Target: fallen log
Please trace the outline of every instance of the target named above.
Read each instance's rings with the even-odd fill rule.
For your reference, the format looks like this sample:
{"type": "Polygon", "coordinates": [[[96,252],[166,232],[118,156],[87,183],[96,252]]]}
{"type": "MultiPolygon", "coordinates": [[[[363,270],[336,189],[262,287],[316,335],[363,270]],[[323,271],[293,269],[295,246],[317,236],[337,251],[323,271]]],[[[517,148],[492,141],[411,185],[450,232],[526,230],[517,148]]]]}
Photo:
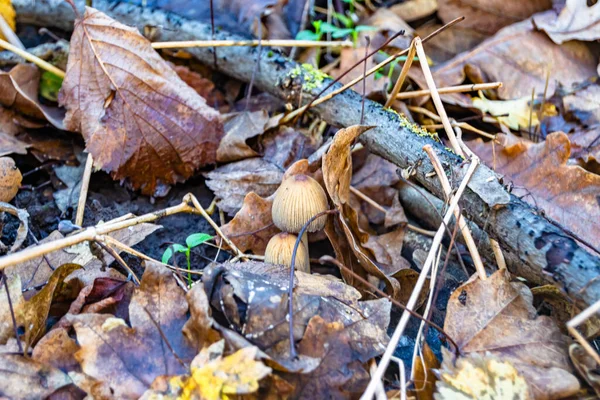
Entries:
{"type": "MultiPolygon", "coordinates": [[[[600,258],[588,251],[562,229],[541,215],[539,211],[507,192],[498,180],[496,174],[485,166],[479,166],[460,203],[463,212],[491,237],[497,239],[507,256],[511,272],[528,278],[539,284],[551,281],[564,288],[567,294],[582,305],[590,305],[600,298],[600,280],[591,282],[600,275],[600,258]]],[[[466,169],[461,158],[446,149],[425,132],[395,113],[385,110],[377,103],[366,100],[364,124],[377,127],[362,135],[361,142],[373,152],[403,168],[411,167],[418,182],[438,198],[443,198],[443,192],[437,178],[429,175],[434,169],[422,149],[426,143],[433,146],[453,181],[460,181],[466,169]]],[[[300,96],[304,105],[331,81],[275,52],[262,51],[259,61],[259,49],[238,47],[217,49],[217,69],[242,81],[249,82],[254,72],[254,85],[295,105],[299,104],[300,96]]],[[[104,0],[94,0],[94,7],[123,23],[137,27],[142,32],[152,27],[153,40],[165,41],[184,40],[208,40],[212,38],[210,26],[155,9],[142,8],[130,4],[104,0]]],[[[19,22],[71,30],[76,15],[65,0],[13,0],[19,22]]],[[[359,124],[362,98],[356,92],[349,90],[312,109],[330,124],[341,127],[359,124]]],[[[213,66],[213,48],[192,48],[186,50],[208,66],[213,66]]],[[[240,38],[223,31],[218,31],[213,39],[236,40],[240,38]]],[[[75,1],[82,13],[84,1],[75,1]]],[[[329,91],[337,89],[340,85],[334,85],[329,91]]]]}

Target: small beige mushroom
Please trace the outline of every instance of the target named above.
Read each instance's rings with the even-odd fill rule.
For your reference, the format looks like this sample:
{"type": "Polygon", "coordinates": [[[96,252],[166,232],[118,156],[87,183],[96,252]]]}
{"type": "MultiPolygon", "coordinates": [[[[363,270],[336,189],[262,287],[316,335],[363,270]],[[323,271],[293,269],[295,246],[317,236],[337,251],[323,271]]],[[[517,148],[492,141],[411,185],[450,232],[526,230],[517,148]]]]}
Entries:
{"type": "MultiPolygon", "coordinates": [[[[297,238],[294,234],[283,232],[272,237],[268,243],[265,252],[265,262],[275,264],[291,267],[292,254],[297,238]]],[[[295,264],[295,269],[303,272],[310,273],[310,266],[308,253],[306,248],[303,243],[300,243],[297,250],[295,264]]]]}
{"type": "Polygon", "coordinates": [[[0,201],[5,202],[10,202],[16,195],[21,185],[22,179],[22,174],[11,157],[0,157],[0,201]]]}

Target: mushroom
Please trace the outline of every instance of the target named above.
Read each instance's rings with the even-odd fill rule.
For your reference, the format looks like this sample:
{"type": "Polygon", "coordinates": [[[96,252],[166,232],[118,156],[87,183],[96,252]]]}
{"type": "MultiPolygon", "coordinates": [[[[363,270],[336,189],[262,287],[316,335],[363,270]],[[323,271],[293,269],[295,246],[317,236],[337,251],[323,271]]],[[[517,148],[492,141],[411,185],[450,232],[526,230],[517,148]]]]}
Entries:
{"type": "MultiPolygon", "coordinates": [[[[292,254],[297,238],[297,236],[290,233],[282,232],[272,237],[268,243],[265,252],[265,262],[275,264],[291,267],[292,254]]],[[[295,265],[298,270],[308,273],[310,273],[309,256],[306,248],[303,243],[300,243],[297,250],[295,265]]]]}
{"type": "Polygon", "coordinates": [[[22,180],[22,174],[11,157],[0,157],[0,201],[5,202],[10,202],[16,195],[20,187],[22,180]]]}
{"type": "MultiPolygon", "coordinates": [[[[276,192],[272,208],[272,218],[275,225],[282,231],[297,234],[308,221],[310,219],[318,213],[328,210],[328,201],[325,192],[319,183],[315,179],[303,174],[297,174],[285,178],[276,192]]],[[[306,232],[314,232],[323,229],[326,223],[327,217],[323,215],[310,223],[306,232]]],[[[308,254],[308,244],[307,235],[305,231],[302,239],[308,254]]]]}

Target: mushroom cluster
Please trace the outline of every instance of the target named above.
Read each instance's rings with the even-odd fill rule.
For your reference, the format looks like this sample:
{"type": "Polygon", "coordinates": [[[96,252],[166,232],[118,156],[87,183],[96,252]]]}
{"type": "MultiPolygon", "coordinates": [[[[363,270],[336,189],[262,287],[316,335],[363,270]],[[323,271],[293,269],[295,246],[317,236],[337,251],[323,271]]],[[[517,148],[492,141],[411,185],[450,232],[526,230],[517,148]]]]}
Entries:
{"type": "MultiPolygon", "coordinates": [[[[269,241],[265,253],[265,261],[272,263],[290,266],[294,245],[298,234],[302,228],[312,217],[328,209],[327,197],[322,187],[315,179],[303,174],[297,174],[285,177],[275,194],[272,210],[272,218],[274,223],[283,233],[276,235],[269,241]]],[[[297,251],[296,260],[296,268],[301,271],[309,273],[310,269],[307,235],[305,231],[302,241],[297,251]]],[[[324,215],[317,218],[308,225],[307,232],[315,232],[323,229],[328,218],[324,215]]]]}

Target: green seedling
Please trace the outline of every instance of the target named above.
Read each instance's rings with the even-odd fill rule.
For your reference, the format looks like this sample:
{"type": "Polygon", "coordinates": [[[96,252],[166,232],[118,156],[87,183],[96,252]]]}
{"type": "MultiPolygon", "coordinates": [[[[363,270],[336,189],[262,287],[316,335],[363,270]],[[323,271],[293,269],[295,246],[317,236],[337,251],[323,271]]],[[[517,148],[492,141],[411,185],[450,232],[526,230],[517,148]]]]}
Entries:
{"type": "Polygon", "coordinates": [[[51,101],[56,102],[58,101],[58,94],[62,85],[63,79],[48,71],[44,71],[41,76],[39,88],[39,94],[44,98],[51,101]]]}
{"type": "MultiPolygon", "coordinates": [[[[185,254],[187,263],[187,269],[191,272],[191,250],[196,247],[204,243],[213,238],[213,236],[205,233],[196,233],[189,235],[186,239],[186,246],[177,243],[172,245],[167,248],[163,254],[161,259],[162,263],[167,264],[174,254],[174,252],[183,253],[185,254]]],[[[192,285],[191,273],[188,272],[188,287],[192,285]]]]}

